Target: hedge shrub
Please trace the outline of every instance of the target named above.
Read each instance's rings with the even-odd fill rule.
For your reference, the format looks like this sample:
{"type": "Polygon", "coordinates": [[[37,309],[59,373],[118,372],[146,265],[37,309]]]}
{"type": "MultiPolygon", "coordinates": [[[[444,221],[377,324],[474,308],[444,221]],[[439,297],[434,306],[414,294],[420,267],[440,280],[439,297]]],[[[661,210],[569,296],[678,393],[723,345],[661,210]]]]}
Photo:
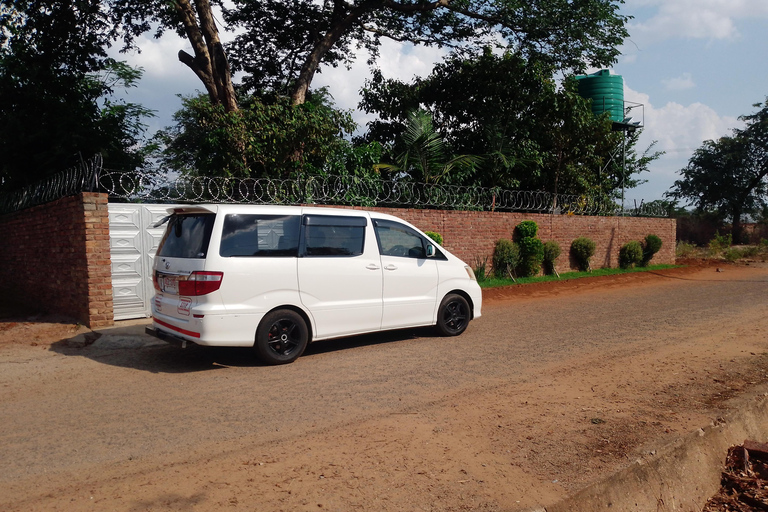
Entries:
{"type": "Polygon", "coordinates": [[[518,235],[520,239],[527,238],[535,238],[538,231],[538,227],[535,221],[522,221],[516,227],[518,235]]]}
{"type": "Polygon", "coordinates": [[[493,255],[493,265],[494,275],[498,278],[505,278],[514,272],[520,262],[520,250],[518,245],[514,242],[508,239],[499,239],[496,243],[493,255]]]}
{"type": "Polygon", "coordinates": [[[662,240],[657,235],[653,234],[646,235],[646,237],[642,247],[643,254],[642,257],[642,266],[648,266],[649,262],[657,252],[661,249],[662,245],[662,240]]]}
{"type": "Polygon", "coordinates": [[[580,271],[587,271],[591,270],[590,263],[590,259],[594,254],[596,250],[596,243],[587,237],[580,237],[573,240],[571,247],[571,252],[575,260],[580,271]]]}
{"type": "Polygon", "coordinates": [[[523,277],[529,277],[537,275],[541,269],[544,258],[543,242],[540,239],[532,237],[526,237],[519,240],[520,254],[520,275],[523,277]]]}
{"type": "Polygon", "coordinates": [[[643,261],[643,248],[639,241],[632,240],[628,242],[620,248],[619,255],[619,266],[624,269],[632,268],[643,261]]]}
{"type": "Polygon", "coordinates": [[[537,275],[540,271],[543,260],[543,244],[536,236],[538,229],[536,222],[532,221],[522,221],[515,227],[515,232],[520,249],[520,261],[518,269],[519,273],[522,277],[529,277],[537,275]]]}
{"type": "Polygon", "coordinates": [[[443,245],[443,239],[442,235],[436,232],[430,231],[425,231],[424,233],[435,242],[439,245],[443,245]]]}
{"type": "Polygon", "coordinates": [[[550,275],[555,273],[556,259],[561,255],[561,249],[559,245],[556,241],[549,241],[543,244],[543,264],[545,273],[550,275]]]}

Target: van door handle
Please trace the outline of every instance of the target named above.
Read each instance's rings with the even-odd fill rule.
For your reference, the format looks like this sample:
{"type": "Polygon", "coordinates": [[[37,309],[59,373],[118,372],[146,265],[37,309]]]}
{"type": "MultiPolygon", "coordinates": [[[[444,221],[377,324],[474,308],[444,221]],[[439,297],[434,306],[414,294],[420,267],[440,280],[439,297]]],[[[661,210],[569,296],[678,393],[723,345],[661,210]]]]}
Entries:
{"type": "Polygon", "coordinates": [[[384,267],[385,270],[392,271],[397,270],[398,267],[396,265],[392,264],[389,264],[384,267]]]}
{"type": "Polygon", "coordinates": [[[370,270],[379,270],[380,268],[379,266],[373,263],[370,264],[365,267],[370,270]]]}

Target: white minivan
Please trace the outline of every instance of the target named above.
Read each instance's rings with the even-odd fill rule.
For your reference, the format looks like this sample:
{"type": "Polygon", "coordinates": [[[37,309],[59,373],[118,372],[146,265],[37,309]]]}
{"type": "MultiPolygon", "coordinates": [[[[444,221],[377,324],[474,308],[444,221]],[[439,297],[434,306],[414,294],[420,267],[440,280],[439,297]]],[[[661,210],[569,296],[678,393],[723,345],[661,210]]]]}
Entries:
{"type": "Polygon", "coordinates": [[[167,341],[212,346],[252,346],[265,364],[290,363],[302,354],[309,342],[384,330],[434,325],[445,336],[461,335],[470,320],[481,316],[482,295],[472,269],[413,226],[391,215],[357,210],[310,207],[225,204],[187,206],[170,209],[166,229],[154,259],[153,279],[156,292],[152,305],[153,325],[147,332],[167,341]]]}

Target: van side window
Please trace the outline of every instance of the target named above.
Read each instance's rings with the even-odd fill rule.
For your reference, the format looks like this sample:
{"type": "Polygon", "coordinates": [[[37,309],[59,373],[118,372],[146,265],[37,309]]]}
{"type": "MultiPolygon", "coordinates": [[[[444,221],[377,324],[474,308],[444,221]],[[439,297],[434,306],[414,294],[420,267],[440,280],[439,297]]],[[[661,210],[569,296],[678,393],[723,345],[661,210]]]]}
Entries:
{"type": "Polygon", "coordinates": [[[362,254],[364,249],[366,220],[364,217],[330,216],[318,215],[305,215],[304,220],[304,255],[309,256],[357,256],[362,254]]]}
{"type": "MultiPolygon", "coordinates": [[[[375,231],[381,255],[387,256],[404,257],[420,259],[426,258],[426,246],[429,242],[416,231],[405,225],[392,221],[377,219],[374,222],[375,231]]],[[[435,256],[438,259],[445,259],[443,253],[435,246],[436,251],[435,256]]]]}
{"type": "Polygon", "coordinates": [[[227,214],[224,220],[219,254],[223,257],[296,257],[298,253],[300,220],[299,216],[227,214]]]}

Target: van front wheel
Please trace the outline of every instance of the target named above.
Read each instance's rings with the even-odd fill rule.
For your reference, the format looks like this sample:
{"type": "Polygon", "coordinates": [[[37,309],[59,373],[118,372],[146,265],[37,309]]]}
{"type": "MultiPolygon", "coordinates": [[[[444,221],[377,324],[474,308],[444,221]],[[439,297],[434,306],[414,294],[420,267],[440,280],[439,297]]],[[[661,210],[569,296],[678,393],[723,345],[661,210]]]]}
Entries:
{"type": "Polygon", "coordinates": [[[306,323],[299,313],[291,310],[276,310],[264,316],[256,332],[255,348],[259,358],[265,363],[274,365],[290,363],[296,360],[304,351],[308,342],[308,331],[306,323]]]}
{"type": "Polygon", "coordinates": [[[436,327],[441,334],[445,336],[456,336],[464,332],[468,325],[470,318],[470,310],[468,302],[463,296],[456,294],[449,294],[442,301],[438,311],[438,315],[436,327]]]}

